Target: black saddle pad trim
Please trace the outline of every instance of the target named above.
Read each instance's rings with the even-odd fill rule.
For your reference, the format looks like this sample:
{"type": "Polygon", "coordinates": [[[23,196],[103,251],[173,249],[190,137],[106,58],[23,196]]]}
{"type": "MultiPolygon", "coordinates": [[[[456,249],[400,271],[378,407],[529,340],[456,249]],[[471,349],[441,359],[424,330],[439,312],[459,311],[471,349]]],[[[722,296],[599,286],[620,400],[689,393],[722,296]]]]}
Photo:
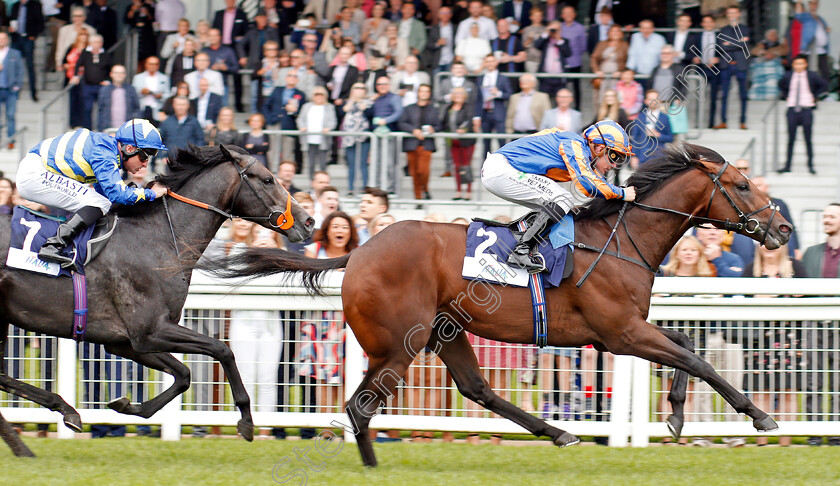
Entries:
{"type": "Polygon", "coordinates": [[[516,233],[520,232],[518,229],[518,224],[522,221],[528,223],[540,212],[535,210],[529,212],[522,216],[508,223],[505,223],[494,220],[481,218],[473,218],[473,222],[479,222],[492,227],[506,227],[516,233]]]}

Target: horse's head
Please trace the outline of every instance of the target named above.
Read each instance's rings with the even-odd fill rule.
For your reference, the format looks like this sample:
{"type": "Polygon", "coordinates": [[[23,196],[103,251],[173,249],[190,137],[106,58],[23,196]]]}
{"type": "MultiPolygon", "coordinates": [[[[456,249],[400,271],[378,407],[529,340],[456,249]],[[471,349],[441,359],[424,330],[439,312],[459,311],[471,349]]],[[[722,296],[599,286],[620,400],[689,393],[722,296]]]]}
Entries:
{"type": "Polygon", "coordinates": [[[284,234],[293,242],[301,241],[309,237],[314,230],[315,221],[294,199],[291,195],[279,182],[270,171],[239,147],[232,146],[228,147],[220,146],[222,154],[231,161],[238,174],[238,180],[234,187],[230,204],[230,212],[241,218],[253,221],[267,228],[284,234]]]}
{"type": "Polygon", "coordinates": [[[742,173],[726,161],[716,152],[707,148],[684,143],[683,148],[689,157],[700,164],[698,168],[705,173],[703,180],[708,186],[708,198],[694,215],[699,223],[706,222],[718,227],[746,235],[771,249],[775,249],[787,243],[791,235],[793,227],[779,212],[779,208],[742,173]]]}

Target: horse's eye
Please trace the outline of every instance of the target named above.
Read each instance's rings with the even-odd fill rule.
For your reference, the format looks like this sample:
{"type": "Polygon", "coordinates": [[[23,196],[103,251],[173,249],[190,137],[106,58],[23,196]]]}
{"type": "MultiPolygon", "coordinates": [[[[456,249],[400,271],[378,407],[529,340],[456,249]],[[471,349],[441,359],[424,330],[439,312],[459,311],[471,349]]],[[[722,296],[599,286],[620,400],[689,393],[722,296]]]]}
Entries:
{"type": "Polygon", "coordinates": [[[274,177],[271,176],[264,178],[263,183],[266,185],[272,185],[274,182],[274,177]]]}
{"type": "Polygon", "coordinates": [[[743,191],[749,191],[749,185],[747,184],[739,184],[737,187],[738,190],[743,191]]]}

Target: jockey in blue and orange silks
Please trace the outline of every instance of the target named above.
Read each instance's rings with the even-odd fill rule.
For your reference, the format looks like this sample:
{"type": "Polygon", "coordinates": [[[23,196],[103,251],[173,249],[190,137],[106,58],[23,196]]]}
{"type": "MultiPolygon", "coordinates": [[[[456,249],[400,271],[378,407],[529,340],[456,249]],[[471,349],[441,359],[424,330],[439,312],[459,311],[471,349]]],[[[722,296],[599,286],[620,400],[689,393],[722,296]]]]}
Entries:
{"type": "Polygon", "coordinates": [[[633,154],[627,133],[615,121],[603,120],[589,127],[580,135],[555,128],[544,130],[508,143],[492,154],[488,154],[481,171],[482,182],[489,191],[500,198],[540,211],[530,226],[519,238],[506,263],[536,273],[545,270],[544,260],[537,249],[539,237],[546,229],[563,218],[575,205],[571,193],[559,182],[572,182],[583,193],[590,197],[631,201],[635,200],[635,189],[631,187],[618,187],[608,183],[604,176],[609,169],[617,167],[633,154]]]}

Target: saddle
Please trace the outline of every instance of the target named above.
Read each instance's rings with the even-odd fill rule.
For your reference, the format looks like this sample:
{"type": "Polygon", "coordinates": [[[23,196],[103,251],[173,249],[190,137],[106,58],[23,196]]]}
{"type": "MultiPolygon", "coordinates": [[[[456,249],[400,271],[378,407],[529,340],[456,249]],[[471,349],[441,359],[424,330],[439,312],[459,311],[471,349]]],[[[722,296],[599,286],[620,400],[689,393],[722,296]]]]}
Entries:
{"type": "Polygon", "coordinates": [[[73,258],[75,268],[63,268],[57,263],[45,262],[37,258],[37,251],[48,238],[56,234],[57,227],[66,219],[36,211],[17,205],[13,211],[11,222],[11,235],[9,252],[6,263],[9,267],[32,271],[52,276],[71,275],[72,270],[84,274],[84,267],[96,258],[102,251],[113,234],[119,220],[118,216],[112,212],[102,217],[92,226],[76,237],[73,247],[66,250],[68,256],[73,258]]]}
{"type": "Polygon", "coordinates": [[[489,227],[504,227],[509,229],[512,233],[517,234],[523,233],[518,229],[520,222],[525,222],[528,227],[540,211],[533,210],[518,218],[507,223],[502,222],[490,219],[478,218],[471,219],[475,222],[481,223],[489,227]]]}

